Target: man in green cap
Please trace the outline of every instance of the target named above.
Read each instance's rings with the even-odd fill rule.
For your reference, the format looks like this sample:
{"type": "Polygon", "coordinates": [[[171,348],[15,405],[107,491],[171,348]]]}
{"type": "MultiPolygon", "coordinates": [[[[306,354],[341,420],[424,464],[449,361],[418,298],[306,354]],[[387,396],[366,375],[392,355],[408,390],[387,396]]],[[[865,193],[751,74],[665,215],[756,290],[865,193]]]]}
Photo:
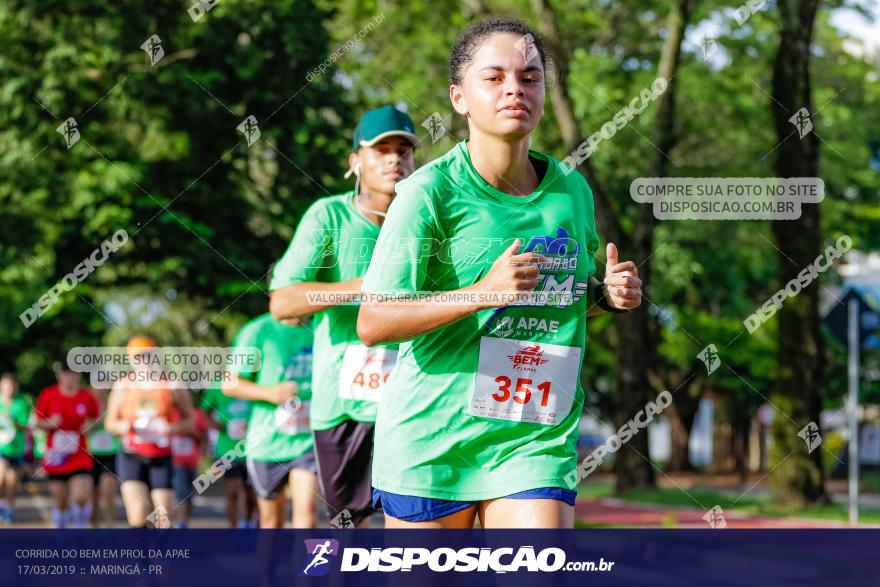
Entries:
{"type": "Polygon", "coordinates": [[[348,161],[350,170],[357,178],[354,191],[321,198],[306,211],[286,252],[274,268],[271,284],[270,311],[277,320],[300,319],[314,315],[314,339],[310,422],[314,435],[318,471],[332,525],[343,528],[363,525],[372,512],[370,466],[373,444],[373,430],[379,397],[396,360],[397,346],[365,347],[358,338],[356,330],[358,307],[349,303],[359,290],[385,215],[394,197],[396,184],[414,172],[413,149],[419,145],[413,122],[407,114],[390,105],[364,113],[354,133],[353,148],[348,161]]]}

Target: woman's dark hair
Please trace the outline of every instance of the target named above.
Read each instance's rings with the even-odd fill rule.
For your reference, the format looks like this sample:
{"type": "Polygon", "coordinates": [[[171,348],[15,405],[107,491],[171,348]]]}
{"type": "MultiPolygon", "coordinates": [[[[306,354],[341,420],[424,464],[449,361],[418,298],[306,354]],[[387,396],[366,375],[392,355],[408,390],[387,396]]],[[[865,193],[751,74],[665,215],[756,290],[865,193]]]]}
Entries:
{"type": "Polygon", "coordinates": [[[461,85],[464,71],[472,59],[474,54],[487,38],[496,33],[509,33],[516,34],[526,37],[530,36],[533,44],[539,55],[543,68],[548,68],[547,57],[541,37],[522,21],[508,18],[488,17],[469,25],[459,36],[452,48],[449,60],[449,67],[450,83],[461,85]]]}

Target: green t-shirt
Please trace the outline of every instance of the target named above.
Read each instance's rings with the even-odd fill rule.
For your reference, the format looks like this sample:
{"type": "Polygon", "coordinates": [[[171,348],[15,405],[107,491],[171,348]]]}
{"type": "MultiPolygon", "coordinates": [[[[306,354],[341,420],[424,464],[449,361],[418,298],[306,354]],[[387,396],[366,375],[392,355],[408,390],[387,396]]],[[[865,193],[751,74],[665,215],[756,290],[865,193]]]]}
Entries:
{"type": "Polygon", "coordinates": [[[15,426],[27,426],[31,410],[30,403],[23,397],[14,395],[10,402],[0,399],[0,455],[8,457],[20,457],[24,455],[25,449],[25,432],[15,426]]]}
{"type": "Polygon", "coordinates": [[[251,402],[244,400],[227,396],[218,388],[214,388],[207,391],[201,403],[201,408],[210,415],[215,416],[215,420],[222,426],[218,433],[215,451],[218,457],[232,451],[236,458],[244,451],[233,451],[237,442],[245,438],[251,410],[251,402]]]}
{"type": "Polygon", "coordinates": [[[381,294],[421,291],[451,291],[472,285],[487,273],[496,259],[518,237],[521,241],[519,253],[533,251],[548,256],[535,292],[571,294],[569,303],[483,310],[447,326],[401,344],[397,364],[386,386],[377,416],[372,474],[374,487],[394,493],[449,500],[484,500],[542,487],[574,488],[566,478],[577,466],[576,440],[584,396],[579,380],[586,339],[587,281],[595,270],[594,251],[599,247],[591,190],[579,173],[563,174],[558,161],[540,152],[529,152],[534,163],[547,169],[537,191],[522,197],[508,195],[488,185],[474,169],[464,142],[397,185],[397,196],[388,211],[362,291],[381,294]],[[426,248],[412,243],[435,243],[426,248]]]}
{"type": "Polygon", "coordinates": [[[119,437],[109,433],[104,429],[103,421],[94,426],[87,438],[88,451],[95,456],[106,456],[115,455],[119,450],[120,446],[119,437]]]}
{"type": "Polygon", "coordinates": [[[36,459],[42,459],[45,455],[47,440],[47,433],[40,429],[35,428],[35,417],[30,424],[32,430],[34,446],[33,447],[33,454],[36,459]]]}
{"type": "Polygon", "coordinates": [[[258,461],[280,462],[299,458],[313,447],[313,438],[308,422],[308,417],[311,398],[312,354],[313,335],[308,326],[289,326],[275,320],[267,313],[247,322],[238,333],[233,344],[233,348],[256,347],[261,350],[261,361],[257,373],[240,373],[257,384],[265,386],[274,385],[284,381],[293,381],[299,386],[298,401],[279,406],[269,402],[257,401],[251,402],[250,416],[247,427],[246,448],[248,456],[258,461]]]}
{"type": "MultiPolygon", "coordinates": [[[[362,277],[366,271],[380,229],[355,209],[353,192],[318,199],[305,213],[286,252],[274,268],[270,289],[275,290],[299,282],[322,282],[335,283],[362,277]]],[[[347,350],[356,351],[355,345],[364,349],[356,333],[358,305],[338,305],[314,314],[314,357],[312,385],[315,395],[311,413],[312,429],[325,430],[336,426],[347,420],[374,422],[378,402],[340,397],[340,375],[347,350]]],[[[389,349],[396,349],[396,345],[389,345],[389,349]]]]}

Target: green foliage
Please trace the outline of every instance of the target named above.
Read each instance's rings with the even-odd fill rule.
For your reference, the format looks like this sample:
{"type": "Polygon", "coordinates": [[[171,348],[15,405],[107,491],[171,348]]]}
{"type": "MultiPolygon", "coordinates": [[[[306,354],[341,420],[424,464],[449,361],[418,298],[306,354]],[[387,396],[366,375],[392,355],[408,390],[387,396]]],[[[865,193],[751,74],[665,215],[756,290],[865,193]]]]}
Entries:
{"type": "Polygon", "coordinates": [[[26,390],[47,382],[49,360],[73,345],[117,343],[144,327],[154,330],[162,344],[228,342],[237,325],[266,309],[266,271],[287,245],[298,217],[313,199],[341,189],[347,148],[338,134],[354,124],[346,93],[329,74],[308,84],[307,73],[327,57],[331,40],[322,23],[332,14],[307,0],[285,0],[267,4],[250,0],[224,1],[194,23],[186,12],[190,2],[164,0],[136,9],[129,4],[94,0],[75,3],[16,0],[0,5],[0,33],[6,46],[0,60],[0,168],[0,221],[5,233],[0,249],[1,343],[4,367],[18,370],[26,390]],[[130,241],[27,330],[17,317],[120,227],[128,232],[130,241]],[[132,314],[138,299],[164,300],[164,311],[154,316],[178,325],[128,323],[114,326],[109,310],[123,306],[132,314]],[[256,116],[262,137],[249,148],[236,127],[248,115],[256,116]],[[75,117],[82,138],[68,150],[56,128],[68,117],[75,117]],[[165,56],[152,67],[141,46],[153,34],[159,35],[165,56]],[[178,294],[172,301],[165,298],[171,289],[178,294]]]}
{"type": "MultiPolygon", "coordinates": [[[[224,0],[197,22],[190,20],[187,1],[159,0],[142,6],[106,1],[7,0],[0,5],[0,129],[0,298],[0,348],[3,368],[15,368],[28,390],[47,382],[49,361],[71,345],[118,344],[137,331],[150,331],[165,344],[225,343],[244,320],[266,310],[265,272],[283,251],[304,208],[316,198],[352,185],[342,179],[353,126],[361,110],[391,102],[408,108],[424,140],[416,161],[429,162],[466,135],[466,122],[452,110],[448,97],[447,53],[458,32],[484,10],[518,16],[536,25],[530,2],[523,0],[418,2],[330,0],[224,0]],[[130,242],[26,330],[17,317],[120,227],[128,231],[130,242]],[[236,127],[248,114],[256,116],[263,137],[249,149],[236,127]],[[76,119],[83,139],[68,150],[56,129],[70,115],[76,119]],[[166,56],[152,68],[140,46],[152,33],[160,36],[166,56]],[[448,134],[434,143],[420,124],[436,111],[444,118],[448,134]],[[331,67],[310,82],[310,71],[329,58],[331,67]]],[[[768,396],[775,377],[775,320],[749,336],[741,322],[784,284],[776,283],[776,252],[767,222],[661,222],[655,233],[654,278],[645,296],[657,320],[663,367],[680,381],[692,373],[701,378],[701,387],[730,393],[735,411],[748,414],[768,396]],[[710,342],[718,347],[723,366],[708,376],[696,356],[710,342]]],[[[697,2],[677,75],[677,145],[669,154],[672,175],[693,177],[772,176],[775,145],[769,89],[778,36],[777,12],[765,8],[739,27],[725,2],[697,2]],[[713,30],[718,55],[704,61],[695,31],[713,30]]],[[[876,66],[843,50],[844,35],[829,24],[830,7],[823,7],[817,20],[812,75],[826,199],[821,203],[824,234],[830,242],[847,233],[863,251],[880,248],[880,177],[870,158],[880,143],[880,88],[876,66]]],[[[565,50],[572,58],[565,74],[582,135],[596,131],[655,78],[670,4],[633,0],[614,1],[553,3],[565,50]]],[[[631,181],[650,174],[658,154],[652,139],[655,109],[651,107],[596,150],[590,161],[624,228],[630,229],[639,206],[628,196],[631,181]]],[[[611,315],[591,320],[584,382],[596,404],[614,395],[615,341],[611,315]]],[[[565,158],[549,95],[544,120],[532,138],[534,147],[565,158]]],[[[839,405],[846,355],[831,344],[826,406],[839,405]]],[[[630,246],[617,242],[624,260],[630,246]]],[[[823,286],[836,279],[828,271],[823,286]]]]}

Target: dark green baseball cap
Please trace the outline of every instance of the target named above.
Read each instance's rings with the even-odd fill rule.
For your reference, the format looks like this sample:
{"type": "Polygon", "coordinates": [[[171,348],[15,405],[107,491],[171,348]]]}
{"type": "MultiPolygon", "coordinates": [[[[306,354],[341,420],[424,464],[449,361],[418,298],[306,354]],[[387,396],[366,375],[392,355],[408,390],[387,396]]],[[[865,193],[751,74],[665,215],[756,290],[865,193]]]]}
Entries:
{"type": "Polygon", "coordinates": [[[415,147],[419,146],[419,141],[414,129],[414,123],[408,114],[392,106],[388,105],[364,113],[355,129],[353,139],[353,150],[357,151],[361,146],[371,146],[387,136],[401,136],[405,138],[415,147]]]}

